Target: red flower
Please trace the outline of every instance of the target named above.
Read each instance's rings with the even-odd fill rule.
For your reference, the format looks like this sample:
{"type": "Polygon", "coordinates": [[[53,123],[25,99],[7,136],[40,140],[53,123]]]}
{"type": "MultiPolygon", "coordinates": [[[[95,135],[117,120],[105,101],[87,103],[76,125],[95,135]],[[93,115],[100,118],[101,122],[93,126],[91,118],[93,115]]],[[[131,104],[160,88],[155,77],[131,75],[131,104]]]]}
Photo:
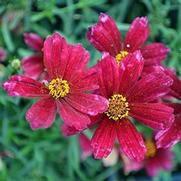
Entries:
{"type": "Polygon", "coordinates": [[[34,79],[35,79],[39,78],[42,73],[43,73],[45,68],[43,64],[43,55],[42,51],[43,45],[43,39],[39,36],[37,34],[31,33],[25,33],[24,36],[24,40],[27,45],[35,51],[36,52],[32,55],[25,57],[22,59],[22,63],[21,65],[25,75],[34,79]]]}
{"type": "Polygon", "coordinates": [[[175,119],[172,125],[168,129],[162,130],[157,133],[155,138],[156,138],[157,147],[159,148],[161,147],[168,148],[174,145],[179,141],[181,140],[181,103],[172,103],[168,105],[174,108],[175,119]]]}
{"type": "Polygon", "coordinates": [[[140,162],[134,161],[136,160],[131,160],[127,158],[123,155],[124,169],[126,173],[129,173],[131,171],[137,171],[143,168],[145,168],[149,176],[156,176],[159,172],[162,169],[167,170],[171,170],[173,165],[172,164],[172,160],[174,155],[172,151],[169,149],[160,149],[156,148],[155,142],[152,140],[146,140],[145,143],[147,150],[144,160],[140,162]]]}
{"type": "Polygon", "coordinates": [[[144,158],[144,154],[146,150],[144,144],[141,134],[136,130],[135,126],[131,123],[131,119],[128,117],[133,117],[142,123],[154,129],[166,129],[172,124],[174,117],[172,113],[173,109],[161,103],[154,103],[152,102],[169,92],[169,87],[172,83],[172,80],[162,72],[149,74],[141,78],[140,77],[143,67],[143,60],[139,51],[137,51],[132,54],[129,54],[122,62],[120,67],[117,65],[113,57],[107,56],[101,61],[98,64],[98,70],[99,90],[101,95],[107,98],[109,102],[109,106],[107,110],[104,114],[100,114],[99,121],[99,125],[95,132],[91,141],[95,158],[99,159],[108,156],[112,149],[114,143],[117,137],[123,152],[131,159],[141,160],[144,158]]]}
{"type": "Polygon", "coordinates": [[[148,21],[146,17],[137,17],[132,23],[126,35],[124,42],[123,41],[120,33],[113,19],[109,16],[103,13],[101,13],[97,24],[91,27],[87,33],[87,37],[91,44],[98,50],[102,52],[108,52],[111,56],[115,57],[118,64],[122,61],[122,59],[128,55],[128,54],[133,52],[137,50],[140,50],[145,61],[145,66],[156,64],[160,64],[161,61],[165,59],[169,51],[169,49],[165,47],[165,45],[161,43],[154,43],[147,45],[143,46],[149,35],[149,28],[148,21]]]}
{"type": "Polygon", "coordinates": [[[105,111],[108,103],[106,99],[100,96],[93,94],[86,93],[91,90],[97,89],[97,84],[95,84],[94,75],[96,73],[91,70],[86,70],[85,68],[88,62],[89,57],[89,53],[80,45],[75,46],[67,44],[64,38],[57,33],[55,33],[51,36],[50,36],[45,40],[43,49],[44,57],[44,64],[47,70],[49,79],[42,81],[45,83],[41,83],[25,76],[19,75],[12,76],[10,79],[3,84],[4,89],[8,92],[10,96],[36,97],[40,98],[28,111],[26,114],[26,119],[30,122],[32,129],[41,128],[47,128],[51,126],[55,117],[57,109],[65,124],[74,127],[78,130],[84,129],[90,122],[89,114],[92,116],[105,111]]]}

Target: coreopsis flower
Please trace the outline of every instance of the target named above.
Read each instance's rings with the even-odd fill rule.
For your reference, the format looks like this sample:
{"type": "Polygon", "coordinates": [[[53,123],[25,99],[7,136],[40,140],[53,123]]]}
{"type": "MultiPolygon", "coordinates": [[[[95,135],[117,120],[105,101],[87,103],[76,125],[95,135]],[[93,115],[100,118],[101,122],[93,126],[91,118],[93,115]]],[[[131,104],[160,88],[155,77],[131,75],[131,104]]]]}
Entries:
{"type": "Polygon", "coordinates": [[[94,79],[95,72],[86,68],[89,58],[89,53],[79,44],[74,46],[67,43],[64,38],[57,33],[55,33],[51,36],[50,36],[45,40],[43,49],[44,59],[44,64],[47,70],[48,74],[48,79],[40,82],[31,78],[27,77],[23,75],[15,75],[13,76],[3,84],[4,89],[7,91],[10,96],[21,96],[31,98],[39,98],[39,100],[28,110],[26,114],[26,118],[31,125],[32,129],[43,128],[47,128],[51,126],[55,118],[57,110],[65,124],[74,127],[78,130],[84,129],[90,122],[89,116],[97,115],[98,113],[103,112],[107,109],[108,103],[106,99],[98,95],[88,93],[92,90],[97,89],[97,85],[94,79]]]}
{"type": "Polygon", "coordinates": [[[122,39],[121,34],[116,24],[112,18],[106,14],[102,13],[101,13],[98,21],[95,25],[91,27],[87,33],[87,37],[89,41],[95,48],[101,52],[105,53],[105,52],[110,54],[111,56],[115,57],[116,61],[119,65],[122,60],[125,57],[130,53],[132,53],[137,50],[140,50],[145,61],[145,66],[155,65],[156,64],[160,64],[161,61],[165,59],[169,51],[169,50],[164,44],[160,43],[156,43],[156,42],[151,44],[145,45],[144,44],[147,39],[149,35],[149,28],[148,21],[146,17],[137,17],[132,23],[125,37],[125,38],[124,42],[122,39]]]}
{"type": "Polygon", "coordinates": [[[176,144],[177,142],[181,140],[181,103],[171,103],[168,105],[174,108],[175,119],[172,125],[168,129],[162,130],[157,133],[155,138],[156,140],[157,147],[159,148],[161,147],[168,148],[176,144]]]}
{"type": "Polygon", "coordinates": [[[124,171],[127,175],[130,171],[138,171],[143,168],[145,168],[148,175],[152,177],[157,175],[162,169],[167,171],[171,170],[173,165],[172,162],[174,154],[173,153],[170,149],[157,148],[154,140],[150,139],[146,139],[145,142],[145,143],[147,150],[144,160],[139,162],[134,160],[131,160],[123,155],[124,171]]]}
{"type": "Polygon", "coordinates": [[[172,80],[162,72],[156,72],[140,78],[144,63],[140,52],[137,51],[132,54],[130,54],[124,59],[119,67],[112,56],[106,55],[98,64],[98,73],[99,91],[100,95],[108,99],[109,103],[109,107],[103,114],[99,114],[98,122],[98,126],[91,140],[91,144],[93,149],[94,157],[100,159],[106,157],[110,154],[116,139],[117,138],[123,152],[127,156],[131,159],[142,160],[146,151],[143,139],[140,133],[136,129],[131,119],[134,118],[141,123],[154,129],[159,130],[168,128],[172,123],[174,118],[173,114],[173,109],[161,103],[153,102],[169,92],[169,88],[172,83],[172,80]]]}
{"type": "Polygon", "coordinates": [[[45,70],[45,68],[43,62],[43,55],[42,51],[43,45],[43,39],[38,35],[34,33],[25,33],[24,36],[24,40],[28,47],[29,47],[35,51],[35,53],[29,56],[27,56],[22,59],[22,63],[21,65],[25,75],[34,79],[36,79],[40,77],[41,75],[45,70]]]}

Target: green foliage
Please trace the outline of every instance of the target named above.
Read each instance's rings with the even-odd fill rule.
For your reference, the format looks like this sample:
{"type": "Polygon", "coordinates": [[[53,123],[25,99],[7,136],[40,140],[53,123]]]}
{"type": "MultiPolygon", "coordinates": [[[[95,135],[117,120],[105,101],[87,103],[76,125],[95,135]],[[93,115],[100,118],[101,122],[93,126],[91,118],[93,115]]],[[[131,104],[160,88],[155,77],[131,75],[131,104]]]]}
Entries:
{"type": "MultiPolygon", "coordinates": [[[[3,63],[6,68],[4,76],[0,78],[1,83],[5,80],[12,74],[21,72],[21,70],[13,69],[11,62],[15,59],[21,59],[22,57],[31,53],[25,45],[22,36],[24,32],[35,32],[44,38],[55,31],[59,32],[64,36],[72,43],[81,43],[90,51],[91,55],[90,66],[95,64],[100,57],[100,55],[88,42],[85,37],[86,33],[88,27],[96,22],[100,12],[105,12],[112,16],[116,21],[119,28],[124,36],[132,20],[137,16],[148,16],[151,28],[151,33],[149,41],[163,41],[171,50],[170,55],[165,63],[170,67],[175,68],[178,74],[181,75],[181,0],[144,0],[140,1],[128,0],[36,0],[2,0],[0,3],[0,24],[1,28],[0,35],[0,46],[5,48],[8,53],[7,61],[3,63]]],[[[0,181],[58,181],[56,180],[71,181],[78,180],[87,181],[91,180],[98,181],[102,181],[108,178],[111,180],[134,180],[134,175],[123,177],[121,170],[121,162],[111,168],[103,168],[101,161],[95,160],[91,157],[84,161],[80,161],[80,152],[78,138],[77,136],[68,138],[64,138],[60,131],[61,122],[58,117],[50,129],[33,131],[29,126],[25,119],[25,113],[28,107],[32,104],[32,100],[8,97],[4,91],[0,87],[0,181]]],[[[181,159],[180,155],[181,145],[177,145],[174,149],[176,155],[174,171],[178,170],[178,165],[181,164],[181,159]]],[[[169,173],[163,172],[154,180],[167,180],[171,177],[169,173]]]]}

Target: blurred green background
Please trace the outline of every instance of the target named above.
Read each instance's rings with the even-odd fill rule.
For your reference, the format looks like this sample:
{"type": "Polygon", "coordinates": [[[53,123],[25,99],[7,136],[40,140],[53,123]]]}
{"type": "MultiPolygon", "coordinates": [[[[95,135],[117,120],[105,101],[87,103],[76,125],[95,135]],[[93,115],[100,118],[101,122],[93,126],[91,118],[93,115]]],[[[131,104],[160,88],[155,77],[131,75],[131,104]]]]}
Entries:
{"type": "MultiPolygon", "coordinates": [[[[12,74],[21,73],[20,69],[12,64],[14,59],[19,59],[33,52],[24,44],[23,35],[24,32],[35,32],[44,38],[55,31],[60,32],[70,43],[81,43],[90,51],[91,55],[90,65],[95,64],[100,55],[87,41],[85,36],[88,27],[96,23],[100,12],[105,12],[113,17],[124,36],[132,20],[138,16],[148,16],[151,32],[148,42],[160,41],[166,44],[171,50],[168,58],[164,63],[170,67],[175,68],[178,75],[181,75],[181,0],[78,0],[0,0],[0,47],[3,47],[7,52],[7,56],[6,61],[0,64],[0,84],[12,74]]],[[[56,119],[51,129],[32,131],[25,119],[25,113],[28,108],[32,104],[32,100],[27,100],[20,98],[13,98],[6,95],[1,86],[0,91],[0,181],[62,181],[80,181],[101,181],[106,180],[110,181],[125,180],[131,181],[148,179],[144,171],[124,176],[121,161],[112,167],[106,168],[103,166],[101,161],[95,160],[91,157],[82,162],[80,160],[80,150],[77,135],[69,138],[64,138],[61,133],[59,128],[62,123],[60,119],[56,119]]],[[[177,177],[181,179],[178,174],[181,167],[181,145],[179,144],[174,147],[175,156],[173,173],[163,172],[153,180],[170,180],[177,177]]]]}

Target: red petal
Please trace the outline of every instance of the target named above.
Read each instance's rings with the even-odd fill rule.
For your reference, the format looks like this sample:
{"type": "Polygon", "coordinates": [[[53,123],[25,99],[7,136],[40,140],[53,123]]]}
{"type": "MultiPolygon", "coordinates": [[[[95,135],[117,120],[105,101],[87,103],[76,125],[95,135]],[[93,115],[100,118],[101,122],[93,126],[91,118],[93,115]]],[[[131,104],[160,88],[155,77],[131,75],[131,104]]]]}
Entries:
{"type": "Polygon", "coordinates": [[[88,127],[86,126],[90,123],[90,119],[87,115],[80,112],[75,109],[70,105],[63,100],[60,101],[62,102],[58,102],[59,113],[65,124],[71,127],[73,127],[78,130],[79,130],[79,131],[84,129],[88,127]]]}
{"type": "Polygon", "coordinates": [[[121,80],[119,84],[120,86],[119,91],[124,95],[126,95],[126,91],[127,93],[129,90],[135,83],[139,79],[142,72],[143,66],[144,65],[143,58],[140,52],[141,51],[135,51],[135,52],[130,54],[123,59],[121,66],[122,69],[120,70],[122,71],[121,76],[121,80]]]}
{"type": "Polygon", "coordinates": [[[155,137],[157,146],[158,148],[162,147],[166,148],[171,147],[177,143],[177,142],[181,140],[181,113],[175,116],[175,120],[173,124],[172,124],[170,128],[163,130],[159,131],[156,135],[155,137]]]}
{"type": "Polygon", "coordinates": [[[154,129],[165,129],[169,127],[170,127],[174,120],[173,109],[161,103],[133,103],[131,104],[130,105],[130,115],[135,118],[139,121],[148,126],[154,129]]]}
{"type": "Polygon", "coordinates": [[[51,36],[50,36],[45,40],[44,45],[43,51],[44,53],[44,62],[45,66],[48,70],[48,72],[51,78],[62,77],[63,77],[65,69],[67,65],[69,58],[68,46],[64,38],[59,35],[58,33],[55,33],[51,36]]]}
{"type": "Polygon", "coordinates": [[[93,150],[94,157],[97,159],[101,159],[106,157],[111,153],[116,136],[115,124],[107,118],[103,119],[105,120],[102,120],[99,126],[96,130],[93,136],[91,141],[91,145],[93,150]]]}
{"type": "Polygon", "coordinates": [[[97,70],[96,66],[93,67],[88,69],[84,72],[82,73],[80,78],[79,79],[75,79],[75,81],[71,81],[72,85],[72,87],[73,91],[78,92],[88,91],[95,90],[99,88],[98,84],[97,75],[97,70]]]}
{"type": "Polygon", "coordinates": [[[67,80],[71,80],[72,84],[75,82],[79,82],[77,81],[82,78],[82,74],[85,69],[89,59],[89,52],[83,48],[80,44],[73,46],[69,46],[69,59],[67,63],[67,66],[65,70],[64,78],[67,80]]]}
{"type": "Polygon", "coordinates": [[[11,96],[15,96],[32,97],[36,97],[49,96],[48,88],[47,90],[44,85],[35,80],[24,76],[18,75],[13,75],[15,76],[11,76],[10,79],[5,82],[4,81],[3,87],[8,93],[11,96]]]}
{"type": "Polygon", "coordinates": [[[165,73],[173,79],[173,84],[171,86],[171,90],[169,94],[178,99],[181,99],[181,81],[177,75],[170,69],[165,69],[165,73]]]}
{"type": "Polygon", "coordinates": [[[129,100],[131,102],[149,102],[157,99],[164,95],[166,95],[170,90],[169,88],[170,86],[173,82],[171,78],[162,72],[159,73],[155,72],[154,73],[146,75],[140,80],[135,85],[130,91],[129,100]]]}
{"type": "Polygon", "coordinates": [[[64,123],[61,127],[61,130],[64,136],[71,136],[79,133],[80,131],[73,127],[69,126],[65,124],[64,123]]]}
{"type": "Polygon", "coordinates": [[[55,118],[56,114],[56,105],[54,100],[50,98],[46,99],[42,99],[37,102],[31,106],[31,108],[27,111],[26,116],[26,118],[30,124],[32,129],[43,128],[47,128],[51,126],[55,118]]]}
{"type": "Polygon", "coordinates": [[[34,79],[37,79],[44,71],[43,59],[42,57],[37,55],[32,55],[34,56],[29,56],[22,59],[22,65],[21,63],[22,68],[24,71],[25,72],[24,75],[28,76],[34,79]]]}
{"type": "Polygon", "coordinates": [[[113,56],[114,56],[120,52],[121,48],[121,35],[113,19],[109,16],[103,13],[101,13],[97,24],[91,27],[87,33],[87,37],[91,44],[97,49],[102,52],[108,52],[113,56]]]}
{"type": "Polygon", "coordinates": [[[161,165],[159,159],[158,160],[156,156],[156,158],[154,157],[148,160],[147,161],[145,167],[147,173],[150,177],[154,177],[154,176],[158,175],[158,174],[161,170],[161,165]]]}
{"type": "Polygon", "coordinates": [[[100,94],[108,98],[115,92],[117,92],[119,90],[120,80],[120,71],[119,67],[116,63],[115,59],[114,58],[110,56],[106,56],[99,62],[98,67],[98,76],[99,88],[100,94]]]}
{"type": "Polygon", "coordinates": [[[38,35],[34,33],[24,33],[24,40],[27,45],[31,48],[37,51],[41,51],[43,47],[43,39],[38,35]]]}
{"type": "Polygon", "coordinates": [[[146,40],[149,34],[149,28],[148,21],[146,17],[137,17],[132,23],[126,35],[124,45],[125,50],[129,51],[127,52],[132,52],[140,48],[146,40]]]}
{"type": "Polygon", "coordinates": [[[146,152],[146,150],[143,139],[141,135],[136,129],[134,125],[128,120],[124,119],[119,121],[116,126],[117,134],[118,139],[121,146],[121,149],[128,158],[133,159],[139,161],[143,160],[146,152]]]}
{"type": "Polygon", "coordinates": [[[141,52],[143,56],[145,61],[145,64],[146,66],[149,65],[161,64],[159,63],[164,60],[165,59],[166,59],[168,52],[169,54],[170,49],[165,46],[164,44],[160,43],[151,43],[153,44],[149,44],[145,46],[141,49],[141,52]]]}
{"type": "Polygon", "coordinates": [[[94,116],[98,114],[98,113],[102,113],[106,111],[108,107],[108,100],[98,95],[92,94],[88,94],[79,93],[70,95],[65,98],[66,101],[73,107],[79,111],[83,113],[90,114],[88,115],[94,116]]]}
{"type": "Polygon", "coordinates": [[[81,154],[81,159],[83,160],[87,158],[88,156],[92,155],[92,151],[91,142],[85,134],[81,133],[79,137],[79,140],[82,153],[81,154]]]}

